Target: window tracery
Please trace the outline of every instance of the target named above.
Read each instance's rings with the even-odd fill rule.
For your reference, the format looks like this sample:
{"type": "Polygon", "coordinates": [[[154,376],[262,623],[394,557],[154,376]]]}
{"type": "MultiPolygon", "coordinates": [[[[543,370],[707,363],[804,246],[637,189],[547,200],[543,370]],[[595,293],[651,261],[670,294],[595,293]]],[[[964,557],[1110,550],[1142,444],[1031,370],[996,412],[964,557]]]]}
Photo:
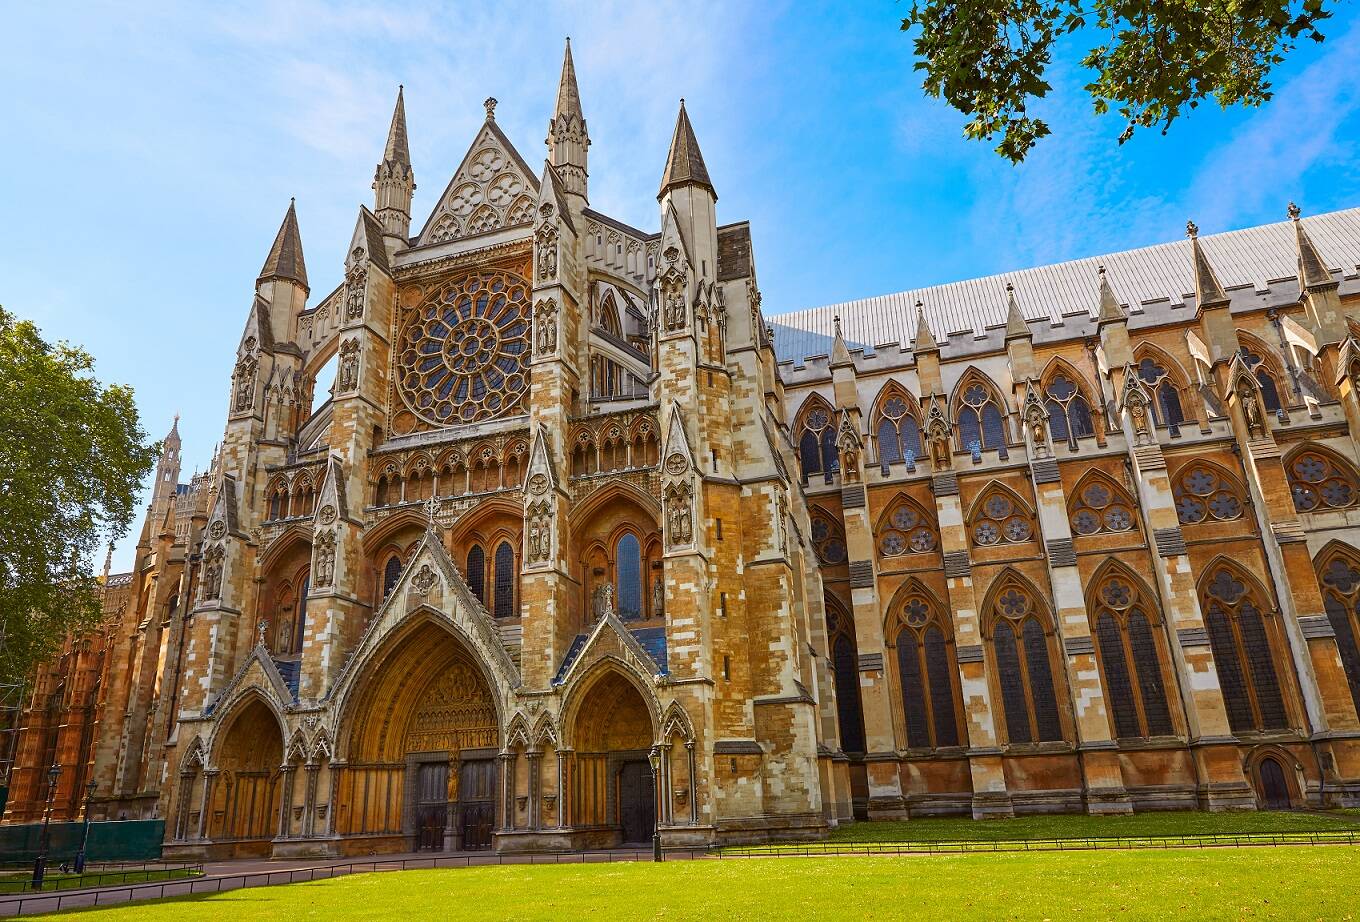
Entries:
{"type": "Polygon", "coordinates": [[[1167,363],[1149,355],[1144,355],[1137,365],[1137,374],[1153,397],[1153,413],[1157,424],[1168,428],[1173,436],[1178,433],[1178,428],[1185,420],[1180,394],[1180,390],[1170,374],[1167,363]]]}
{"type": "Polygon", "coordinates": [[[833,412],[823,399],[812,398],[800,415],[798,433],[799,458],[805,485],[812,474],[822,473],[826,483],[831,483],[834,474],[839,471],[839,455],[836,443],[836,429],[833,412]]]}
{"type": "MultiPolygon", "coordinates": [[[[528,384],[529,336],[529,283],[508,270],[476,272],[431,289],[407,318],[398,338],[397,389],[407,409],[423,422],[437,426],[472,423],[522,411],[528,384]]],[[[409,420],[403,431],[411,430],[409,420]]]]}
{"type": "Polygon", "coordinates": [[[897,630],[894,641],[907,744],[908,748],[934,748],[959,745],[960,735],[953,681],[955,667],[952,646],[947,640],[946,624],[936,604],[921,591],[913,590],[906,596],[897,612],[897,630]]]}
{"type": "Polygon", "coordinates": [[[1169,735],[1174,732],[1163,675],[1161,657],[1154,630],[1157,608],[1149,602],[1135,580],[1123,573],[1113,573],[1098,580],[1089,609],[1095,613],[1094,630],[1106,694],[1118,739],[1169,735]]]}
{"type": "Polygon", "coordinates": [[[1007,436],[1004,407],[997,392],[979,372],[969,372],[961,382],[956,400],[956,418],[961,447],[972,452],[996,450],[999,458],[1007,458],[1007,436]]]}
{"type": "Polygon", "coordinates": [[[938,545],[938,536],[932,523],[915,503],[903,498],[894,505],[888,515],[882,520],[878,542],[880,554],[884,557],[894,557],[912,553],[922,553],[935,550],[938,545]]]}
{"type": "Polygon", "coordinates": [[[837,565],[847,562],[847,553],[844,532],[840,524],[824,511],[815,507],[811,512],[811,535],[814,548],[819,559],[824,565],[837,565]]]}
{"type": "Polygon", "coordinates": [[[1294,506],[1298,512],[1311,512],[1355,506],[1360,494],[1353,471],[1327,454],[1316,450],[1308,449],[1297,453],[1288,464],[1287,474],[1294,506]]]}
{"type": "Polygon", "coordinates": [[[1263,405],[1267,412],[1276,413],[1282,409],[1279,385],[1273,365],[1264,358],[1265,351],[1259,347],[1242,345],[1239,350],[1242,360],[1258,384],[1263,405]]]}
{"type": "Polygon", "coordinates": [[[1004,490],[994,487],[976,504],[971,530],[974,542],[981,546],[992,546],[1004,543],[1019,543],[1030,540],[1033,535],[1034,523],[1028,511],[1023,508],[1004,490]]]}
{"type": "Polygon", "coordinates": [[[891,464],[904,463],[908,470],[913,470],[922,448],[919,422],[905,393],[895,382],[890,382],[879,401],[876,413],[877,421],[875,432],[879,460],[883,476],[888,476],[891,464]]]}
{"type": "Polygon", "coordinates": [[[1355,706],[1360,711],[1360,639],[1360,554],[1346,548],[1337,548],[1319,559],[1318,570],[1323,591],[1325,612],[1334,633],[1348,686],[1355,706]]]}
{"type": "Polygon", "coordinates": [[[1173,496],[1179,521],[1183,525],[1199,524],[1208,521],[1228,521],[1241,518],[1244,511],[1244,503],[1240,487],[1208,464],[1200,463],[1191,463],[1182,468],[1173,481],[1173,496]]]}
{"type": "Polygon", "coordinates": [[[991,608],[992,649],[999,683],[1008,740],[1012,743],[1061,741],[1063,737],[1058,708],[1046,618],[1027,587],[1012,578],[1001,583],[996,590],[991,608]]]}
{"type": "Polygon", "coordinates": [[[1046,410],[1048,415],[1050,431],[1054,442],[1066,441],[1072,450],[1077,449],[1077,439],[1096,435],[1090,404],[1079,386],[1067,372],[1059,371],[1050,377],[1044,389],[1046,410]]]}
{"type": "Polygon", "coordinates": [[[845,752],[866,752],[866,739],[859,683],[857,646],[852,620],[828,597],[826,607],[827,628],[836,697],[841,748],[845,752]]]}
{"type": "Polygon", "coordinates": [[[1266,610],[1246,580],[1223,563],[1213,567],[1201,587],[1201,604],[1231,729],[1235,733],[1288,728],[1288,720],[1265,616],[1266,610]]]}
{"type": "Polygon", "coordinates": [[[1121,488],[1104,476],[1088,476],[1078,488],[1070,505],[1069,519],[1074,533],[1084,536],[1106,533],[1126,532],[1135,529],[1135,504],[1132,498],[1121,488]]]}

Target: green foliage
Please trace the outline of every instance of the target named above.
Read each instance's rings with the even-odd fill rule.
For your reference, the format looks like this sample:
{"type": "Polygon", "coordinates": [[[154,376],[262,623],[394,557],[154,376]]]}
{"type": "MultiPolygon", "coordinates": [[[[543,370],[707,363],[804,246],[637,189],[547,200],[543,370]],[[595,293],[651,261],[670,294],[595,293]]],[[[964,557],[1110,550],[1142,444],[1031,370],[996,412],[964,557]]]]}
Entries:
{"type": "Polygon", "coordinates": [[[1057,45],[1065,38],[1094,42],[1080,63],[1095,74],[1086,87],[1098,115],[1116,109],[1125,124],[1118,142],[1128,141],[1136,129],[1159,126],[1164,134],[1175,119],[1210,97],[1221,106],[1259,106],[1273,97],[1269,76],[1302,39],[1324,40],[1318,26],[1331,15],[1332,0],[1093,0],[1089,4],[1074,0],[915,0],[902,30],[920,29],[913,40],[925,91],[969,117],[963,133],[972,140],[1001,138],[995,152],[1018,164],[1039,140],[1052,132],[1048,124],[1030,111],[1053,88],[1045,79],[1057,45]]]}
{"type": "Polygon", "coordinates": [[[148,445],[129,387],[101,385],[93,376],[93,358],[74,345],[46,343],[35,326],[0,309],[0,628],[4,633],[4,648],[0,658],[0,682],[24,680],[37,663],[53,654],[68,633],[97,623],[99,607],[93,563],[100,543],[125,533],[132,518],[139,486],[157,458],[158,446],[148,445]]]}

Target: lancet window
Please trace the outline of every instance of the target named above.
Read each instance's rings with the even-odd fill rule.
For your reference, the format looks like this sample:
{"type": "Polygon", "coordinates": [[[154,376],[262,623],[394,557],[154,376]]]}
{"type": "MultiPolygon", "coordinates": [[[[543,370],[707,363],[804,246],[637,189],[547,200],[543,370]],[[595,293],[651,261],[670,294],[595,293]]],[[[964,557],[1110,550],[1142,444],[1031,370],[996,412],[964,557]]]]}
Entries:
{"type": "Polygon", "coordinates": [[[1235,732],[1287,729],[1288,721],[1264,607],[1256,592],[1249,588],[1248,581],[1223,563],[1214,568],[1201,586],[1201,603],[1231,729],[1235,732]]]}
{"type": "Polygon", "coordinates": [[[1076,439],[1095,435],[1090,403],[1069,374],[1060,370],[1049,379],[1044,389],[1050,429],[1054,442],[1068,442],[1070,447],[1076,449],[1076,439]]]}
{"type": "Polygon", "coordinates": [[[819,399],[810,403],[800,416],[798,432],[799,459],[805,484],[813,474],[822,474],[826,483],[832,482],[833,475],[839,471],[839,457],[836,442],[836,429],[831,408],[823,401],[819,399]]]}
{"type": "Polygon", "coordinates": [[[913,467],[916,459],[920,457],[922,448],[919,423],[904,392],[894,384],[890,384],[881,398],[877,410],[877,422],[875,430],[879,461],[883,475],[888,476],[892,464],[905,463],[909,469],[913,467]]]}
{"type": "Polygon", "coordinates": [[[1347,682],[1356,708],[1360,711],[1360,639],[1360,555],[1349,549],[1337,549],[1321,558],[1319,569],[1324,598],[1324,609],[1335,636],[1347,682]]]}
{"type": "Polygon", "coordinates": [[[819,560],[826,565],[836,565],[846,563],[847,551],[844,532],[842,526],[823,510],[815,508],[811,512],[811,538],[819,560]]]}
{"type": "Polygon", "coordinates": [[[1265,411],[1273,413],[1278,412],[1282,407],[1279,383],[1271,363],[1266,361],[1263,350],[1243,345],[1239,351],[1244,363],[1257,381],[1265,411]]]}
{"type": "Polygon", "coordinates": [[[852,620],[839,606],[828,599],[826,607],[828,636],[836,697],[841,747],[844,752],[862,753],[866,751],[866,739],[859,683],[857,647],[852,620]]]}
{"type": "Polygon", "coordinates": [[[382,597],[384,601],[390,596],[400,578],[403,568],[403,564],[400,556],[393,554],[386,562],[383,572],[383,584],[382,597]]]}
{"type": "Polygon", "coordinates": [[[1153,414],[1158,425],[1166,427],[1176,434],[1179,426],[1184,423],[1185,417],[1182,407],[1180,392],[1168,369],[1167,363],[1146,354],[1137,364],[1137,373],[1142,383],[1153,395],[1153,414]]]}
{"type": "Polygon", "coordinates": [[[1354,471],[1347,465],[1335,459],[1329,453],[1308,449],[1297,453],[1288,463],[1287,472],[1291,493],[1296,510],[1303,512],[1323,511],[1354,506],[1360,498],[1354,471]]]}
{"type": "Polygon", "coordinates": [[[1091,475],[1086,478],[1076,491],[1070,506],[1069,520],[1074,533],[1083,536],[1131,531],[1135,526],[1135,505],[1131,495],[1105,476],[1091,475]]]}
{"type": "Polygon", "coordinates": [[[897,613],[897,628],[894,643],[907,746],[911,748],[934,748],[958,745],[961,737],[954,685],[955,664],[952,645],[948,640],[947,623],[936,604],[923,592],[913,591],[903,601],[897,613]]]}
{"type": "Polygon", "coordinates": [[[1045,613],[1040,609],[1029,589],[1012,579],[999,586],[992,603],[991,643],[1000,689],[1008,740],[1012,743],[1061,741],[1062,735],[1051,657],[1050,631],[1045,613]]]}
{"type": "Polygon", "coordinates": [[[1007,457],[1007,436],[1004,410],[996,390],[985,383],[979,374],[974,373],[963,380],[957,401],[956,416],[961,447],[970,451],[996,450],[1002,458],[1007,457]]]}
{"type": "Polygon", "coordinates": [[[994,487],[982,496],[976,505],[970,532],[974,541],[979,546],[991,546],[1007,543],[1018,543],[1030,540],[1033,536],[1034,526],[1033,519],[1029,511],[1021,507],[1007,491],[994,487]]]}
{"type": "Polygon", "coordinates": [[[938,537],[934,524],[915,503],[903,498],[896,503],[882,522],[879,529],[878,544],[880,554],[885,558],[932,551],[938,547],[938,537]]]}
{"type": "Polygon", "coordinates": [[[1216,468],[1204,463],[1191,463],[1182,468],[1173,481],[1173,496],[1179,520],[1182,525],[1189,525],[1212,521],[1231,521],[1242,517],[1245,506],[1240,486],[1219,472],[1216,468]]]}
{"type": "Polygon", "coordinates": [[[1174,732],[1168,703],[1161,656],[1156,638],[1157,607],[1148,600],[1136,581],[1120,572],[1098,580],[1089,609],[1094,612],[1094,625],[1104,686],[1118,738],[1132,738],[1169,735],[1174,732]]]}

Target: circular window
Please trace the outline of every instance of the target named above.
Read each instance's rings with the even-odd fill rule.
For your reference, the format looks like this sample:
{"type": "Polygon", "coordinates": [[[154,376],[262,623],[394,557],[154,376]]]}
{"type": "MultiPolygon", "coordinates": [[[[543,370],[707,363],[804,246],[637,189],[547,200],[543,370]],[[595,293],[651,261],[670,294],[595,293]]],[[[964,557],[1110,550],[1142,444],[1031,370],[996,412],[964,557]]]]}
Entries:
{"type": "Polygon", "coordinates": [[[430,290],[408,318],[398,337],[398,389],[405,404],[425,422],[439,426],[472,423],[520,411],[528,385],[530,283],[508,271],[492,271],[473,274],[430,290]]]}

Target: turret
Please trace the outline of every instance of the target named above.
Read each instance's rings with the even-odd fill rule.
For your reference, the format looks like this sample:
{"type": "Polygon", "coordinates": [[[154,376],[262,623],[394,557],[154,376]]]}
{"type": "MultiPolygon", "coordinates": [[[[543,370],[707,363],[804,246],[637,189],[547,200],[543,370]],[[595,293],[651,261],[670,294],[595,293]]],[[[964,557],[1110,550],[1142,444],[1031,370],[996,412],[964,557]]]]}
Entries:
{"type": "Polygon", "coordinates": [[[550,152],[549,160],[555,169],[567,194],[586,200],[588,183],[587,154],[590,141],[585,120],[582,111],[569,37],[566,46],[553,118],[550,122],[546,142],[550,152]]]}
{"type": "Polygon", "coordinates": [[[397,242],[402,248],[406,245],[410,230],[412,197],[416,186],[409,153],[404,105],[404,88],[400,86],[382,159],[375,169],[375,176],[372,186],[375,192],[375,214],[383,229],[384,236],[397,238],[397,242]]]}
{"type": "Polygon", "coordinates": [[[163,441],[161,454],[156,471],[152,494],[150,519],[159,524],[176,492],[181,464],[181,441],[177,426],[180,415],[176,414],[171,429],[163,441]]]}
{"type": "Polygon", "coordinates": [[[257,293],[268,304],[272,338],[276,341],[287,342],[293,340],[293,318],[305,310],[309,287],[303,251],[295,208],[295,200],[291,199],[289,207],[257,280],[257,293]]]}

